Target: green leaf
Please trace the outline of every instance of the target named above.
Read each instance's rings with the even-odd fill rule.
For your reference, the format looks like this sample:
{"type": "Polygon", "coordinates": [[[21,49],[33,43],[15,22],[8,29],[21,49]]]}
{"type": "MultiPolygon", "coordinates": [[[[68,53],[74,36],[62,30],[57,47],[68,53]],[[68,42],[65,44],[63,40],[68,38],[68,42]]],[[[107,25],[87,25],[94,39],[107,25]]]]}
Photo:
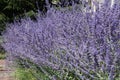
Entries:
{"type": "Polygon", "coordinates": [[[6,19],[5,18],[6,16],[2,13],[0,13],[0,21],[5,21],[6,19]]]}
{"type": "Polygon", "coordinates": [[[26,13],[24,14],[29,17],[34,16],[37,14],[32,10],[26,13]]]}
{"type": "Polygon", "coordinates": [[[3,10],[9,10],[13,8],[11,5],[7,5],[3,10]]]}

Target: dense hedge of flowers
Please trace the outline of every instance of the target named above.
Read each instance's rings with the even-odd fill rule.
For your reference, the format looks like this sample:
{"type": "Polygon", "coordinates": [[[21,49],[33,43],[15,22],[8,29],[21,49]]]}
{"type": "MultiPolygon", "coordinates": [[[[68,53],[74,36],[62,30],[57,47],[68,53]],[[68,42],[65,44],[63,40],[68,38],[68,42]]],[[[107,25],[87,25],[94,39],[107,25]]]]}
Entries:
{"type": "Polygon", "coordinates": [[[29,18],[25,19],[21,19],[21,21],[16,21],[12,24],[7,25],[9,26],[3,34],[4,39],[4,43],[3,45],[7,52],[9,57],[9,59],[14,60],[18,59],[23,61],[20,62],[28,67],[32,66],[30,64],[29,66],[29,61],[39,67],[42,71],[44,73],[50,77],[50,79],[55,80],[88,80],[117,80],[120,76],[120,22],[120,4],[116,1],[112,7],[109,4],[111,3],[105,2],[108,0],[105,0],[104,4],[101,5],[101,7],[96,6],[96,10],[95,12],[91,10],[86,12],[79,12],[81,11],[75,9],[74,5],[72,10],[56,10],[51,8],[44,17],[43,17],[39,15],[37,17],[37,22],[30,20],[29,18]],[[57,76],[56,78],[56,74],[50,75],[49,74],[45,68],[46,67],[47,67],[58,72],[59,72],[59,77],[57,76]],[[68,72],[68,76],[72,77],[72,79],[63,78],[63,76],[67,74],[66,72],[68,72]],[[71,74],[72,76],[69,75],[71,74]]]}

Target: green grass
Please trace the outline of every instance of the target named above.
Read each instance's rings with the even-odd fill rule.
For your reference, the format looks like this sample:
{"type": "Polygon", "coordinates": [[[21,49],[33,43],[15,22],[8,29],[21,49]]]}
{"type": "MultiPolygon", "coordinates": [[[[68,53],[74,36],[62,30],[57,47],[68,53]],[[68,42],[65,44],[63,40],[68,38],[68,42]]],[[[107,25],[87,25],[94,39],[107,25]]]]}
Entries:
{"type": "Polygon", "coordinates": [[[0,53],[0,59],[5,59],[6,57],[5,53],[0,53]]]}
{"type": "Polygon", "coordinates": [[[14,80],[37,80],[33,75],[31,72],[31,70],[29,69],[17,68],[15,72],[15,77],[16,79],[14,80]]]}
{"type": "Polygon", "coordinates": [[[25,65],[20,62],[27,62],[24,60],[16,60],[18,65],[17,66],[15,72],[15,74],[16,80],[50,80],[48,76],[41,71],[37,66],[30,62],[27,63],[30,63],[28,64],[32,66],[26,66],[25,68],[25,65]]]}

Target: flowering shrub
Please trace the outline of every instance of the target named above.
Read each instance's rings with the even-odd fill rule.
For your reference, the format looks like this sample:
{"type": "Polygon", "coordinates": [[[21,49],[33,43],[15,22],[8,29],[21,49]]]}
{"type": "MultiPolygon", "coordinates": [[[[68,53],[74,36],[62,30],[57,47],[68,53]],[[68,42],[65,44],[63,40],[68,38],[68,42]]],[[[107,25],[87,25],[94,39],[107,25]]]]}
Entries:
{"type": "Polygon", "coordinates": [[[4,39],[4,43],[3,45],[7,52],[10,59],[14,60],[19,59],[22,65],[23,63],[25,67],[31,67],[32,65],[33,64],[39,68],[46,76],[47,74],[49,78],[53,80],[86,80],[108,80],[106,79],[112,80],[116,79],[117,80],[120,76],[120,22],[120,6],[116,1],[112,7],[106,2],[107,0],[102,5],[100,8],[96,5],[96,10],[94,13],[91,9],[91,12],[80,12],[73,7],[73,10],[56,10],[51,8],[47,13],[45,17],[37,16],[37,22],[35,22],[29,19],[30,18],[25,19],[21,19],[21,20],[22,21],[18,22],[17,21],[12,24],[7,25],[9,26],[6,30],[3,35],[4,39]],[[52,69],[54,73],[50,74],[48,70],[46,68],[52,69]],[[60,74],[57,77],[56,74],[60,74]]]}

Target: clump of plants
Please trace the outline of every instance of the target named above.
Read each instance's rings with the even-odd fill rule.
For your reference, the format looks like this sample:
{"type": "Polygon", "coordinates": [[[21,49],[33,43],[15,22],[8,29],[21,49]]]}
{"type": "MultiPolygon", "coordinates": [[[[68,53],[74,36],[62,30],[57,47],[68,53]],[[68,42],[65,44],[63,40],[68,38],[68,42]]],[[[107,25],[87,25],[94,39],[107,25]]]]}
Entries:
{"type": "Polygon", "coordinates": [[[17,65],[19,65],[26,69],[30,69],[30,71],[34,76],[37,80],[118,80],[120,77],[120,22],[120,5],[117,0],[115,0],[115,2],[113,6],[109,5],[111,4],[105,0],[105,2],[100,6],[98,6],[98,3],[95,3],[96,7],[95,11],[91,9],[87,8],[86,7],[86,11],[82,12],[73,5],[71,10],[58,10],[51,8],[47,11],[46,15],[43,17],[40,15],[37,16],[37,20],[36,22],[31,20],[30,18],[22,19],[19,21],[15,21],[14,23],[8,24],[8,28],[6,30],[3,34],[4,39],[4,43],[3,46],[7,52],[8,58],[9,59],[15,61],[16,61],[17,65]],[[44,78],[39,75],[43,74],[44,78]]]}

